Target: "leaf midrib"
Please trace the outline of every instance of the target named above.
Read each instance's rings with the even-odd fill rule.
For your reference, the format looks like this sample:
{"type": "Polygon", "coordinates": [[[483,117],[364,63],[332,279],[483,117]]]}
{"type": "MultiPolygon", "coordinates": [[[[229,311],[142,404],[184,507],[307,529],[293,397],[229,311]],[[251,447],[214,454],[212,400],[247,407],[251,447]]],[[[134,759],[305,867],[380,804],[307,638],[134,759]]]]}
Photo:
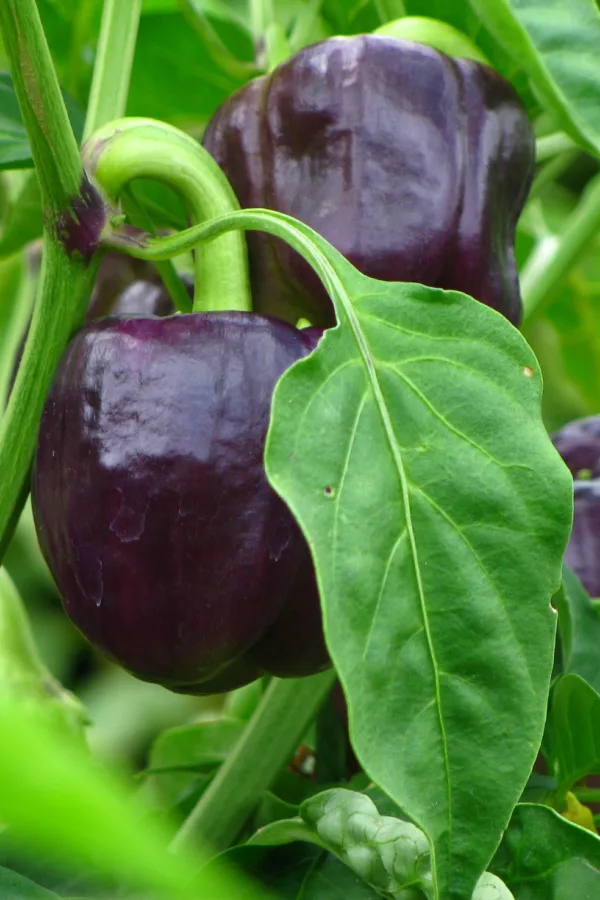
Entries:
{"type": "MultiPolygon", "coordinates": [[[[433,668],[437,717],[443,746],[447,791],[448,826],[447,841],[449,851],[452,840],[452,815],[451,782],[449,763],[448,741],[442,711],[441,688],[437,658],[434,647],[426,605],[426,601],[416,539],[413,526],[410,502],[410,492],[403,462],[380,384],[370,348],[361,327],[352,303],[335,268],[333,277],[336,291],[348,320],[361,357],[364,363],[376,406],[381,418],[387,442],[390,448],[399,479],[405,512],[405,527],[408,534],[427,644],[433,668]]],[[[435,847],[432,842],[431,850],[436,891],[438,895],[436,857],[435,847]]]]}

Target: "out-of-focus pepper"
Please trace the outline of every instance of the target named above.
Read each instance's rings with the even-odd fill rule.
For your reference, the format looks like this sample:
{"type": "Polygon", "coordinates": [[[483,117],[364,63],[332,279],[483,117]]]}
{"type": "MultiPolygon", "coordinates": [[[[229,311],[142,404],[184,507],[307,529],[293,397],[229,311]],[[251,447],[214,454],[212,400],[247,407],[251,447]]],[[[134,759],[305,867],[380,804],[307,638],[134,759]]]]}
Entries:
{"type": "MultiPolygon", "coordinates": [[[[488,66],[469,59],[453,59],[425,45],[379,36],[332,38],[300,51],[269,74],[252,81],[220,106],[207,128],[203,143],[226,173],[243,207],[266,207],[295,216],[322,234],[367,276],[394,281],[410,281],[463,291],[503,313],[516,325],[520,320],[521,306],[513,245],[515,226],[529,188],[534,166],[534,137],[524,109],[512,86],[488,66]]],[[[255,309],[295,322],[302,317],[324,326],[333,322],[332,305],[310,268],[286,245],[269,235],[254,233],[248,236],[255,309]]]]}
{"type": "Polygon", "coordinates": [[[301,332],[286,323],[255,314],[230,312],[169,316],[110,317],[89,324],[76,335],[61,362],[43,413],[32,482],[32,501],[39,541],[70,618],[92,643],[139,677],[184,692],[203,694],[233,689],[267,672],[280,676],[309,675],[329,665],[323,638],[318,594],[308,547],[290,512],[268,483],[262,462],[273,388],[286,368],[314,348],[319,336],[313,328],[301,332]]]}
{"type": "Polygon", "coordinates": [[[553,443],[572,473],[574,480],[574,513],[573,528],[565,554],[565,561],[581,581],[587,592],[593,597],[600,598],[600,414],[570,422],[552,436],[553,443]]]}

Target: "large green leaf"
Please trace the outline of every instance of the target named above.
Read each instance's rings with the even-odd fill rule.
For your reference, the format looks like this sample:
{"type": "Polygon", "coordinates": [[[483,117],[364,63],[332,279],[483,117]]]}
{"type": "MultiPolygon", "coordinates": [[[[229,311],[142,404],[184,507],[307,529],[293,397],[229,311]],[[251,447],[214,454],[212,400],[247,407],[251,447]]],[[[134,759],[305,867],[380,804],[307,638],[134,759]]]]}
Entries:
{"type": "MultiPolygon", "coordinates": [[[[0,169],[9,169],[28,168],[33,166],[33,162],[26,132],[22,120],[11,77],[8,73],[0,72],[0,169]]],[[[66,93],[64,97],[72,126],[79,140],[82,134],[84,118],[82,110],[72,98],[66,93]]]]}
{"type": "Polygon", "coordinates": [[[307,874],[302,884],[302,892],[297,895],[298,900],[339,900],[378,900],[382,896],[333,855],[328,853],[322,855],[307,874]]]}
{"type": "Polygon", "coordinates": [[[541,805],[525,804],[516,807],[509,826],[490,867],[509,887],[517,900],[596,900],[600,895],[600,839],[589,831],[569,822],[549,808],[541,805]]]}
{"type": "Polygon", "coordinates": [[[12,194],[0,233],[0,258],[7,257],[23,248],[26,244],[41,236],[43,227],[43,220],[41,206],[41,199],[38,180],[35,172],[15,172],[10,176],[5,174],[5,178],[12,178],[12,194]]]}
{"type": "Polygon", "coordinates": [[[600,616],[578,578],[565,566],[563,576],[563,588],[558,594],[554,601],[558,611],[562,646],[562,667],[565,674],[577,674],[596,690],[600,692],[600,616]]]}
{"type": "Polygon", "coordinates": [[[469,0],[483,23],[512,57],[528,74],[534,88],[559,125],[585,147],[600,154],[600,68],[598,64],[598,48],[600,44],[600,11],[595,0],[517,0],[469,0]]]}
{"type": "Polygon", "coordinates": [[[553,687],[551,706],[551,749],[557,768],[556,776],[561,790],[568,790],[575,783],[589,774],[600,773],[600,695],[578,675],[569,674],[559,678],[553,687]]]}
{"type": "Polygon", "coordinates": [[[14,872],[0,866],[0,895],[3,900],[60,900],[58,895],[42,887],[14,872]]]}
{"type": "MultiPolygon", "coordinates": [[[[235,866],[269,890],[270,897],[280,900],[317,900],[306,893],[307,887],[311,880],[311,872],[320,861],[326,857],[338,863],[336,858],[323,852],[318,846],[297,842],[289,845],[275,847],[242,845],[231,848],[217,859],[235,866]]],[[[328,882],[329,892],[327,900],[344,896],[347,900],[365,900],[364,896],[348,894],[345,889],[347,886],[345,874],[371,892],[367,895],[370,900],[377,900],[377,895],[340,862],[341,877],[333,884],[328,882]]],[[[250,900],[243,891],[236,896],[235,900],[250,900]]]]}
{"type": "MultiPolygon", "coordinates": [[[[148,14],[141,17],[128,102],[127,114],[148,116],[182,125],[199,132],[215,109],[234,90],[243,84],[243,80],[236,80],[216,68],[210,56],[180,11],[148,14]]],[[[234,22],[220,21],[219,33],[229,50],[240,59],[248,59],[251,53],[251,44],[247,35],[234,22]]]]}
{"type": "Polygon", "coordinates": [[[317,243],[336,271],[331,284],[340,325],[326,333],[315,353],[285,373],[276,390],[266,454],[268,477],[293,510],[314,552],[328,643],[348,700],[352,741],[365,770],[427,834],[431,842],[438,896],[455,900],[470,897],[477,879],[491,857],[530,772],[542,735],[552,660],[555,619],[548,602],[560,583],[560,563],[571,525],[572,480],[549,441],[540,417],[541,385],[537,362],[522,337],[499,315],[466,296],[410,284],[386,284],[365,278],[323,241],[317,243]]]}
{"type": "Polygon", "coordinates": [[[30,148],[10,76],[6,73],[0,73],[0,168],[11,168],[30,167],[32,163],[30,148]]]}

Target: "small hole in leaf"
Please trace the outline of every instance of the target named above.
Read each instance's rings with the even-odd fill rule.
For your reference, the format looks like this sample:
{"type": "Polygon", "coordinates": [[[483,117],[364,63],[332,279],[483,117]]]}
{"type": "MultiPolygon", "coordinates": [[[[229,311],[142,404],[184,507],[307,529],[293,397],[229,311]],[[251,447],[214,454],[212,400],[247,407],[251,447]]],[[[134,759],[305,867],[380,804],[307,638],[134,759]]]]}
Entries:
{"type": "Polygon", "coordinates": [[[532,368],[526,365],[523,369],[523,374],[527,377],[532,377],[534,373],[532,368]]]}
{"type": "Polygon", "coordinates": [[[331,498],[335,497],[335,488],[331,486],[326,486],[324,489],[324,493],[326,497],[331,498]]]}

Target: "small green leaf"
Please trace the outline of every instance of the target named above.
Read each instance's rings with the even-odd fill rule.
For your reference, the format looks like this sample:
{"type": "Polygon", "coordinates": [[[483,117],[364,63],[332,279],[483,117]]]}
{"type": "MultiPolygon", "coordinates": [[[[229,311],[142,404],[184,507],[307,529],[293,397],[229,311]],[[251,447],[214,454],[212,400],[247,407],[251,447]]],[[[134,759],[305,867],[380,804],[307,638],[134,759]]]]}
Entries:
{"type": "Polygon", "coordinates": [[[586,148],[600,154],[600,69],[598,65],[598,48],[600,44],[600,11],[595,0],[517,0],[470,0],[472,7],[479,15],[482,22],[520,67],[527,72],[535,90],[560,127],[586,148]]]}
{"type": "Polygon", "coordinates": [[[600,894],[600,838],[590,832],[570,822],[546,806],[530,804],[521,804],[516,807],[507,830],[490,866],[491,870],[500,877],[510,889],[516,900],[595,900],[600,894]]]}
{"type": "Polygon", "coordinates": [[[557,595],[554,602],[559,614],[559,626],[562,644],[562,665],[564,674],[577,674],[596,690],[600,692],[600,616],[594,607],[587,593],[574,573],[565,566],[563,572],[563,588],[557,595]]]}
{"type": "MultiPolygon", "coordinates": [[[[301,817],[277,822],[259,830],[245,846],[278,846],[300,841],[315,844],[332,852],[359,878],[362,885],[337,866],[336,887],[340,890],[339,883],[353,885],[349,896],[370,896],[369,890],[392,900],[423,900],[434,897],[431,876],[429,846],[424,834],[411,823],[393,817],[381,815],[371,800],[361,793],[344,789],[332,789],[309,799],[302,804],[301,817]]],[[[471,900],[513,900],[511,893],[496,875],[485,871],[478,881],[471,900]]],[[[322,880],[316,874],[328,866],[327,857],[323,857],[311,874],[309,882],[322,880]]]]}
{"type": "MultiPolygon", "coordinates": [[[[313,834],[313,839],[334,853],[353,871],[385,897],[409,898],[413,888],[429,898],[434,896],[429,845],[424,833],[412,823],[388,816],[381,816],[372,800],[362,793],[341,789],[333,789],[314,796],[303,803],[300,809],[301,817],[313,834]]],[[[271,828],[284,828],[283,823],[275,823],[271,828]]]]}
{"type": "Polygon", "coordinates": [[[489,872],[485,872],[479,880],[474,891],[472,900],[515,900],[514,896],[502,881],[496,876],[489,872]]]}
{"type": "Polygon", "coordinates": [[[568,790],[586,775],[600,773],[600,695],[585,681],[577,675],[569,674],[561,677],[554,683],[551,699],[551,749],[557,768],[556,775],[561,791],[568,790]]]}

